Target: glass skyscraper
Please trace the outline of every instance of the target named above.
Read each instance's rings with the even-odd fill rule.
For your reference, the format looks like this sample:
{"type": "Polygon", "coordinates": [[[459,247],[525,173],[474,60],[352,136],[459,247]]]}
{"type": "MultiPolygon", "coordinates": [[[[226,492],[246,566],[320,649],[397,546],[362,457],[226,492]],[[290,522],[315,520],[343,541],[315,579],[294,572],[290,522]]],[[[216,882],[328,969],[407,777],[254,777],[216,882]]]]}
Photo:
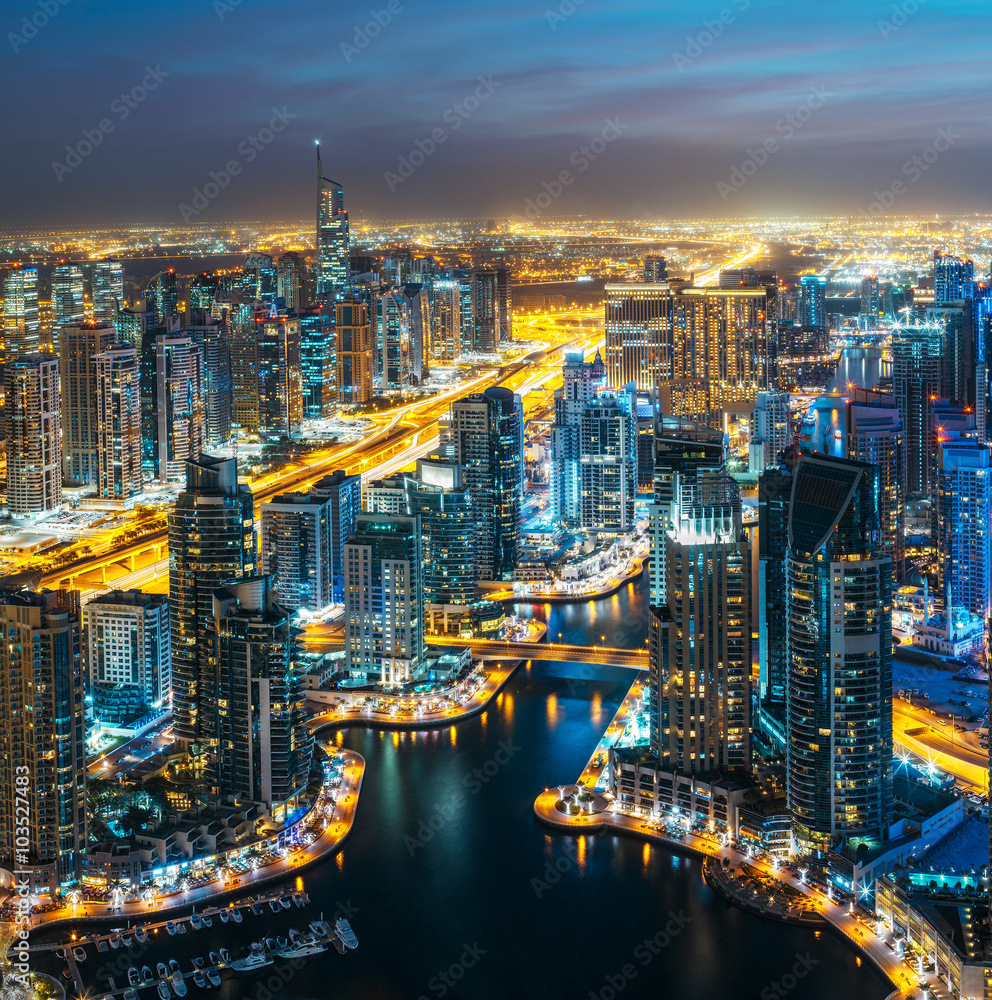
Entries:
{"type": "Polygon", "coordinates": [[[344,205],[343,187],[337,182],[323,176],[319,145],[317,151],[318,204],[317,211],[317,296],[333,296],[345,293],[350,280],[350,244],[348,215],[344,205]]]}

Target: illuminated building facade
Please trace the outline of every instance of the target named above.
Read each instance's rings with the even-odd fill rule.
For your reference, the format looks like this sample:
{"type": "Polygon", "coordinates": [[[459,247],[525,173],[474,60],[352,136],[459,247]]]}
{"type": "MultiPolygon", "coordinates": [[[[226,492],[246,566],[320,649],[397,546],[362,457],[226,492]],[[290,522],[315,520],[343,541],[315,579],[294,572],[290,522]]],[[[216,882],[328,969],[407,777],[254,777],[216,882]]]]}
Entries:
{"type": "Polygon", "coordinates": [[[117,339],[114,329],[108,325],[93,323],[63,326],[59,331],[58,340],[59,347],[64,460],[66,480],[83,485],[96,485],[98,481],[100,430],[98,418],[98,404],[99,386],[95,358],[109,348],[117,339]]]}
{"type": "Polygon", "coordinates": [[[53,356],[36,353],[21,355],[7,362],[4,369],[7,466],[7,500],[9,513],[16,518],[36,517],[56,511],[61,506],[63,477],[62,434],[59,361],[53,356]]]}
{"type": "Polygon", "coordinates": [[[348,214],[344,205],[343,187],[338,183],[323,176],[319,145],[317,155],[318,204],[317,209],[317,297],[334,297],[345,293],[350,280],[350,243],[348,214]]]}
{"type": "Polygon", "coordinates": [[[368,303],[353,298],[337,304],[335,325],[337,340],[337,381],[339,402],[343,404],[360,404],[368,401],[372,396],[372,374],[375,361],[368,303]]]}
{"type": "Polygon", "coordinates": [[[941,372],[942,340],[940,330],[933,326],[900,329],[894,332],[892,343],[894,392],[902,424],[904,439],[902,481],[906,499],[929,497],[933,484],[933,471],[935,467],[933,405],[941,394],[941,372]]]}
{"type": "Polygon", "coordinates": [[[268,317],[259,321],[257,339],[259,430],[261,435],[272,438],[295,437],[300,436],[303,413],[300,319],[281,315],[268,317]]]}
{"type": "Polygon", "coordinates": [[[336,351],[336,340],[333,311],[326,306],[319,306],[301,311],[298,315],[300,326],[300,344],[302,379],[302,399],[303,415],[305,419],[319,419],[330,416],[337,395],[336,382],[337,374],[336,351]]]}
{"type": "Polygon", "coordinates": [[[0,622],[6,640],[0,645],[0,751],[7,777],[0,789],[0,857],[5,868],[27,882],[32,892],[47,891],[52,898],[60,892],[60,884],[77,880],[81,874],[81,855],[87,848],[87,827],[84,676],[81,661],[81,628],[78,592],[0,590],[0,622]],[[24,808],[30,820],[24,823],[24,808]]]}
{"type": "Polygon", "coordinates": [[[104,499],[127,501],[143,492],[140,386],[140,370],[137,350],[129,344],[115,343],[93,358],[96,378],[95,416],[97,445],[96,453],[97,495],[104,499]]]}
{"type": "Polygon", "coordinates": [[[651,390],[664,379],[671,376],[672,291],[665,283],[607,284],[605,291],[606,370],[609,385],[624,386],[633,382],[638,389],[651,390]]]}
{"type": "Polygon", "coordinates": [[[884,837],[892,811],[892,706],[891,559],[883,551],[878,468],[847,459],[803,455],[796,468],[790,500],[787,572],[788,659],[787,726],[787,788],[795,841],[803,854],[822,864],[830,848],[861,838],[872,841],[884,837]]]}
{"type": "Polygon", "coordinates": [[[66,264],[56,266],[53,270],[51,282],[51,303],[53,322],[53,339],[57,342],[58,332],[65,326],[80,326],[85,320],[84,301],[84,278],[82,269],[77,265],[66,264]]]}
{"type": "Polygon", "coordinates": [[[333,602],[332,587],[333,559],[332,513],[330,501],[313,495],[288,493],[280,495],[261,505],[261,523],[260,546],[261,572],[269,578],[275,600],[293,613],[300,609],[318,613],[333,602]]]}
{"type": "Polygon", "coordinates": [[[350,475],[339,469],[317,481],[311,490],[311,495],[328,504],[330,525],[331,575],[332,598],[334,603],[341,604],[344,600],[343,547],[354,532],[361,509],[361,479],[360,475],[350,475]]]}
{"type": "MultiPolygon", "coordinates": [[[[123,269],[120,261],[112,258],[95,261],[92,267],[92,275],[91,279],[93,320],[98,323],[113,324],[119,306],[123,305],[123,269]]],[[[140,335],[135,345],[140,344],[140,335]]]]}
{"type": "Polygon", "coordinates": [[[21,267],[9,272],[4,281],[4,343],[6,359],[39,351],[41,344],[41,337],[38,296],[38,270],[34,267],[21,267]]]}
{"type": "Polygon", "coordinates": [[[633,530],[635,523],[635,496],[637,488],[637,426],[636,395],[632,392],[607,393],[601,391],[584,407],[579,427],[579,460],[580,526],[586,530],[610,533],[625,533],[633,530]]]}
{"type": "Polygon", "coordinates": [[[433,282],[431,291],[433,299],[431,309],[431,359],[439,363],[450,363],[458,360],[462,351],[461,334],[461,299],[459,282],[448,279],[438,279],[433,282]]]}

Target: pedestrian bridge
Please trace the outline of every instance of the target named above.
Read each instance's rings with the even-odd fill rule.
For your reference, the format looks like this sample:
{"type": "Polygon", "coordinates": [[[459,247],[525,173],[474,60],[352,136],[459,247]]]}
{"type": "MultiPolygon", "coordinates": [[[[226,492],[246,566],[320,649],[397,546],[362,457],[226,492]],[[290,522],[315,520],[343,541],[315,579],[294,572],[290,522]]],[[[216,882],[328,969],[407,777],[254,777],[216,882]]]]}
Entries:
{"type": "Polygon", "coordinates": [[[431,635],[426,638],[427,644],[455,647],[470,647],[476,657],[487,659],[535,659],[554,662],[576,662],[625,667],[637,670],[647,670],[648,658],[646,649],[624,649],[602,646],[579,645],[559,642],[518,642],[486,639],[475,637],[468,639],[444,635],[431,635]]]}

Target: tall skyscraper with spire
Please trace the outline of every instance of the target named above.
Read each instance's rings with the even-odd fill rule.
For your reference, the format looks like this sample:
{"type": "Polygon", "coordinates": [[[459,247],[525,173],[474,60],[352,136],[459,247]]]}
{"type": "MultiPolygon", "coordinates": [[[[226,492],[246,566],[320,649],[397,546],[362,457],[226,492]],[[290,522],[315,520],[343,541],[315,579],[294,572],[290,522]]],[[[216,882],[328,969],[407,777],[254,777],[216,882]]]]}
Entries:
{"type": "Polygon", "coordinates": [[[349,220],[344,205],[343,185],[323,176],[319,144],[317,150],[318,199],[317,210],[317,296],[331,296],[344,291],[350,279],[349,236],[349,220]]]}

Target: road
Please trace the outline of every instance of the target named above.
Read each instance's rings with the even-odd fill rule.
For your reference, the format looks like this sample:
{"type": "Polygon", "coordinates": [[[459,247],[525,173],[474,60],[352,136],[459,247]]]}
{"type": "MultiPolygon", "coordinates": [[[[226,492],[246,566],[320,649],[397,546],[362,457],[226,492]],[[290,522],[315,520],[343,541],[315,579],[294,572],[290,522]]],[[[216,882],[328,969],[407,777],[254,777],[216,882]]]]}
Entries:
{"type": "Polygon", "coordinates": [[[973,735],[955,732],[951,724],[941,727],[937,717],[928,711],[893,698],[893,728],[894,742],[904,749],[935,765],[939,769],[960,779],[976,791],[984,793],[988,790],[989,776],[989,755],[982,748],[973,746],[973,735]],[[924,733],[914,732],[925,727],[924,733]]]}

